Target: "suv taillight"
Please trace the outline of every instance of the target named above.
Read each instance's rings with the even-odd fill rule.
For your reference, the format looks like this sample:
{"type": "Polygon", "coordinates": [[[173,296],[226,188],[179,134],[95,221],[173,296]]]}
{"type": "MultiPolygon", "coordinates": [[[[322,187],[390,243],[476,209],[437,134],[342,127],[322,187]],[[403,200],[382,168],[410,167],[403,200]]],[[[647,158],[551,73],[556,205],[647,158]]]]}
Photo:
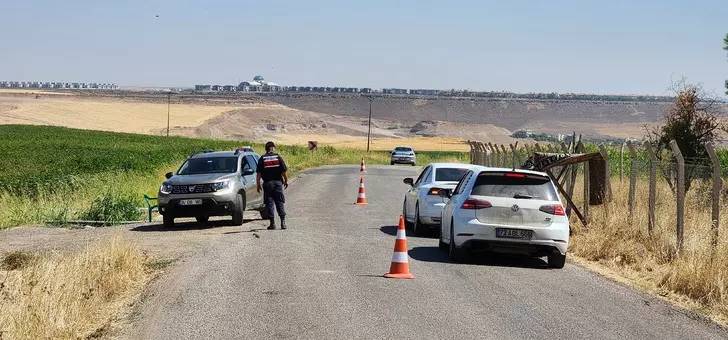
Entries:
{"type": "Polygon", "coordinates": [[[472,198],[467,198],[463,203],[461,207],[461,209],[470,209],[474,210],[493,207],[492,206],[492,205],[489,201],[485,200],[472,198]]]}
{"type": "Polygon", "coordinates": [[[546,213],[553,215],[560,216],[565,216],[565,212],[563,206],[560,204],[554,204],[552,205],[545,205],[540,207],[539,210],[546,213]]]}

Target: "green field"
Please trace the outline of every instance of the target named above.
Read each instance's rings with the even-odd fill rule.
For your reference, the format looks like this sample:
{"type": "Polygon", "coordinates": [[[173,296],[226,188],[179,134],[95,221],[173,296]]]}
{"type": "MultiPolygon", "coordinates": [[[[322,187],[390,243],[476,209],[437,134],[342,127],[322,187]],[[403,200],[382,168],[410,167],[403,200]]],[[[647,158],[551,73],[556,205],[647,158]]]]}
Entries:
{"type": "MultiPolygon", "coordinates": [[[[226,141],[104,132],[40,126],[6,125],[0,127],[0,228],[20,225],[53,223],[62,224],[70,220],[104,220],[112,223],[123,220],[138,220],[143,217],[137,208],[143,206],[142,195],[147,194],[154,196],[166,172],[175,170],[188,155],[205,149],[230,150],[243,145],[252,145],[257,151],[262,152],[262,146],[242,141],[226,141]]],[[[303,169],[328,164],[358,164],[363,156],[369,164],[384,164],[388,162],[388,152],[372,152],[367,154],[361,150],[322,148],[313,153],[303,147],[291,146],[280,146],[279,151],[286,159],[293,174],[303,169]]],[[[456,152],[419,152],[418,161],[422,164],[434,161],[467,161],[468,154],[456,152]]]]}

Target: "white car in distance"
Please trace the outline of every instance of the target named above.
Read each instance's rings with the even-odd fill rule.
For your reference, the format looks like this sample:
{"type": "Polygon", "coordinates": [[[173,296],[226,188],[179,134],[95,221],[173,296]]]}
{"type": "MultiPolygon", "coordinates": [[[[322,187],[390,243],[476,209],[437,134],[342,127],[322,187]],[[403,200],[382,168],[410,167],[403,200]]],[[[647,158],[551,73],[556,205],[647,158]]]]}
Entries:
{"type": "Polygon", "coordinates": [[[548,175],[540,172],[502,168],[491,168],[479,166],[467,173],[454,190],[443,190],[441,195],[449,199],[443,210],[440,241],[440,248],[447,251],[451,260],[456,262],[462,260],[465,251],[481,250],[499,253],[520,254],[537,257],[547,256],[549,268],[564,268],[569,240],[569,223],[556,188],[548,175]]]}
{"type": "Polygon", "coordinates": [[[403,214],[414,235],[422,235],[429,230],[438,230],[441,222],[442,210],[447,200],[439,195],[442,189],[454,189],[458,182],[467,171],[476,167],[475,165],[458,163],[431,163],[424,168],[416,180],[409,178],[405,178],[403,182],[410,186],[408,190],[405,194],[403,205],[403,214]]]}

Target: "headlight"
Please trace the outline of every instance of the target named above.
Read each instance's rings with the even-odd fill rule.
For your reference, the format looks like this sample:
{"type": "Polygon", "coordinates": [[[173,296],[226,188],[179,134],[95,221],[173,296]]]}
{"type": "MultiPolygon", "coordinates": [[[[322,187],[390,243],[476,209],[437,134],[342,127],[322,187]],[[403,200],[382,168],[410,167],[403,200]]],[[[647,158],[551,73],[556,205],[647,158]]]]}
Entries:
{"type": "Polygon", "coordinates": [[[160,193],[165,194],[170,194],[172,191],[172,185],[165,183],[163,183],[160,188],[160,193]]]}
{"type": "Polygon", "coordinates": [[[215,191],[219,191],[225,189],[227,189],[229,186],[229,181],[225,181],[221,182],[217,182],[212,184],[213,188],[215,191]]]}

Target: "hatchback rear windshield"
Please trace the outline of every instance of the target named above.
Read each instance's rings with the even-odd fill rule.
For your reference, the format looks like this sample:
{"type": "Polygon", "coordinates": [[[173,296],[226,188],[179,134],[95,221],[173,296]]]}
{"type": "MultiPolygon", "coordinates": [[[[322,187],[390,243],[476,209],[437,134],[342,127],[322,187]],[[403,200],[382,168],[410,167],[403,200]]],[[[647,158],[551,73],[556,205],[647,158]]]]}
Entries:
{"type": "Polygon", "coordinates": [[[447,181],[458,182],[469,169],[457,168],[437,168],[435,172],[435,181],[447,181]]]}
{"type": "Polygon", "coordinates": [[[203,174],[214,173],[233,173],[237,171],[237,165],[238,157],[207,157],[205,158],[199,158],[189,159],[183,164],[178,173],[178,174],[183,175],[203,174]]]}
{"type": "Polygon", "coordinates": [[[479,174],[471,194],[475,195],[516,198],[525,199],[534,199],[556,201],[557,197],[549,178],[541,176],[528,174],[499,172],[487,172],[479,174]]]}
{"type": "Polygon", "coordinates": [[[405,147],[396,147],[394,150],[394,151],[399,152],[411,152],[412,150],[411,148],[405,147]]]}

